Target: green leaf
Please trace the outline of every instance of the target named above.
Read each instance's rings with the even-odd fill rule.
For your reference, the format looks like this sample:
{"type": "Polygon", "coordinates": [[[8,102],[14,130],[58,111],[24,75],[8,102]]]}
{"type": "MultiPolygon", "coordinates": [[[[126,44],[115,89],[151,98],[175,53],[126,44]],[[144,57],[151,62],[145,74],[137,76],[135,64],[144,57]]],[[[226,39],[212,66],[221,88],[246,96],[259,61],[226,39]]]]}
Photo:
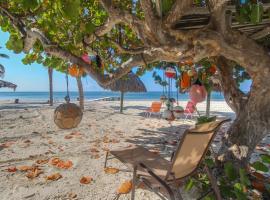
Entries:
{"type": "Polygon", "coordinates": [[[248,177],[245,169],[241,168],[239,170],[240,180],[241,184],[245,185],[246,186],[250,185],[250,181],[248,177]]]}
{"type": "Polygon", "coordinates": [[[229,180],[233,181],[237,179],[237,173],[232,163],[231,162],[227,162],[226,164],[225,162],[224,168],[226,176],[230,179],[229,180]]]}
{"type": "Polygon", "coordinates": [[[194,185],[194,182],[192,178],[190,178],[186,184],[185,187],[186,192],[187,191],[191,190],[194,185]]]}
{"type": "Polygon", "coordinates": [[[23,8],[27,9],[34,10],[39,6],[40,1],[38,0],[23,0],[22,2],[23,8]]]}
{"type": "Polygon", "coordinates": [[[234,186],[234,192],[238,200],[246,200],[247,198],[247,196],[244,192],[243,188],[244,188],[242,184],[240,183],[235,183],[234,186]]]}
{"type": "Polygon", "coordinates": [[[259,161],[257,161],[251,164],[251,165],[255,170],[264,172],[268,172],[269,170],[269,169],[266,165],[259,161]]]}
{"type": "Polygon", "coordinates": [[[59,11],[62,11],[63,15],[67,18],[73,21],[77,20],[80,14],[80,2],[81,4],[80,0],[61,0],[61,10],[59,11]]]}
{"type": "Polygon", "coordinates": [[[210,158],[206,158],[204,161],[207,166],[211,168],[215,166],[214,160],[210,158]]]}
{"type": "Polygon", "coordinates": [[[263,154],[259,156],[261,157],[261,158],[264,163],[270,164],[270,155],[266,154],[263,154]]]}
{"type": "Polygon", "coordinates": [[[86,31],[86,33],[91,34],[95,31],[95,25],[90,21],[85,25],[86,31]]]}

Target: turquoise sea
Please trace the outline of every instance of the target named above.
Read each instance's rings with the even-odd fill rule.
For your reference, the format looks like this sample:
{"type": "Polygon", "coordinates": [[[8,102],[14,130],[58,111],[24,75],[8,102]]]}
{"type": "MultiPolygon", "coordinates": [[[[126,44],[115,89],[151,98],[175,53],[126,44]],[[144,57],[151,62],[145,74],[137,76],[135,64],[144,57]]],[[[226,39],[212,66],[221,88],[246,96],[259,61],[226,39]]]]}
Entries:
{"type": "MultiPolygon", "coordinates": [[[[47,92],[0,92],[0,100],[12,100],[17,99],[31,101],[47,101],[49,98],[49,93],[47,92]]],[[[158,92],[157,90],[157,92],[135,93],[126,93],[125,96],[125,100],[158,100],[162,94],[162,91],[158,92]]],[[[83,94],[85,94],[85,99],[88,100],[96,99],[106,97],[119,97],[121,93],[117,92],[102,91],[96,92],[89,92],[87,91],[83,94]]],[[[66,93],[64,92],[54,92],[54,100],[58,101],[62,101],[66,95],[66,93]]],[[[224,99],[222,93],[213,92],[212,95],[212,100],[218,100],[223,101],[224,99]]],[[[189,98],[188,94],[180,94],[179,92],[179,100],[185,100],[189,99],[189,98]]],[[[73,100],[77,98],[78,96],[78,92],[70,92],[70,96],[73,100]]],[[[172,97],[177,98],[176,92],[173,92],[172,97]]]]}

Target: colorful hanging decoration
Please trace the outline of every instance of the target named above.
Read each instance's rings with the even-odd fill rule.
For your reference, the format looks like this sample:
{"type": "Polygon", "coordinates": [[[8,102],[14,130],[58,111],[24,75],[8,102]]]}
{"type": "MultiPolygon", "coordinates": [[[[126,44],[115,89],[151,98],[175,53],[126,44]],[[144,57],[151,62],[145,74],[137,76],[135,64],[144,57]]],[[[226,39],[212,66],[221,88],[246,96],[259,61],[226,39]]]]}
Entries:
{"type": "Polygon", "coordinates": [[[68,72],[71,76],[75,77],[79,77],[83,75],[83,72],[82,67],[77,66],[79,65],[74,64],[72,65],[68,68],[68,72]]]}
{"type": "Polygon", "coordinates": [[[190,87],[191,83],[191,78],[188,74],[187,72],[183,72],[181,78],[180,83],[180,87],[183,91],[184,90],[190,87]]]}
{"type": "Polygon", "coordinates": [[[84,53],[81,57],[85,63],[86,62],[87,64],[91,64],[91,62],[90,58],[87,53],[84,53]]]}
{"type": "Polygon", "coordinates": [[[174,78],[176,76],[176,72],[174,68],[172,67],[167,67],[165,71],[165,73],[166,77],[170,78],[174,78]]]}
{"type": "Polygon", "coordinates": [[[173,112],[173,113],[175,117],[176,118],[180,118],[182,115],[184,111],[183,107],[178,105],[179,106],[175,106],[173,112]]]}
{"type": "Polygon", "coordinates": [[[208,68],[208,72],[212,75],[214,75],[216,73],[217,69],[216,65],[212,65],[210,66],[212,67],[208,68]]]}
{"type": "Polygon", "coordinates": [[[203,85],[195,84],[191,86],[189,93],[190,98],[193,103],[196,104],[204,101],[207,95],[207,93],[205,87],[203,85]]]}

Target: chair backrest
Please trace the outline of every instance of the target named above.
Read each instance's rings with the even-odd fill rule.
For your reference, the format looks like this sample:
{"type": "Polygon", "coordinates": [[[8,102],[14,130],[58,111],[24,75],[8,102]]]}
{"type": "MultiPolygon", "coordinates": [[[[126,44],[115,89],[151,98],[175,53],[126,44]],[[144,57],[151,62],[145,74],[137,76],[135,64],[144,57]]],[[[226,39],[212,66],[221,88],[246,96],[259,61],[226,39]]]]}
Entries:
{"type": "Polygon", "coordinates": [[[199,125],[192,129],[186,130],[183,137],[180,142],[175,153],[172,163],[171,169],[168,170],[167,179],[171,179],[168,177],[173,173],[176,179],[182,178],[188,176],[196,170],[207,151],[215,135],[222,124],[231,120],[226,118],[225,120],[217,121],[206,123],[199,125]]]}
{"type": "Polygon", "coordinates": [[[152,102],[151,109],[152,112],[160,112],[160,111],[162,104],[161,102],[152,102]]]}
{"type": "Polygon", "coordinates": [[[194,113],[196,109],[196,107],[194,106],[196,106],[193,102],[189,101],[186,106],[185,110],[183,111],[186,113],[194,113]]]}

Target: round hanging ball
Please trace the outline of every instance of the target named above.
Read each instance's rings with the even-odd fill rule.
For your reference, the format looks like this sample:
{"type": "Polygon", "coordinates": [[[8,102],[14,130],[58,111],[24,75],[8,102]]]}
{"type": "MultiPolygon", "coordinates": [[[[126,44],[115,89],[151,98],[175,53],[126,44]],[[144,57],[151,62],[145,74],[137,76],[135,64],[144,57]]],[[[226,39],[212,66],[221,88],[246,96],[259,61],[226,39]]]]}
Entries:
{"type": "Polygon", "coordinates": [[[54,116],[54,121],[57,126],[62,129],[69,129],[77,127],[80,122],[81,122],[83,114],[81,109],[80,108],[80,107],[73,103],[65,103],[60,105],[55,109],[54,116]]]}

